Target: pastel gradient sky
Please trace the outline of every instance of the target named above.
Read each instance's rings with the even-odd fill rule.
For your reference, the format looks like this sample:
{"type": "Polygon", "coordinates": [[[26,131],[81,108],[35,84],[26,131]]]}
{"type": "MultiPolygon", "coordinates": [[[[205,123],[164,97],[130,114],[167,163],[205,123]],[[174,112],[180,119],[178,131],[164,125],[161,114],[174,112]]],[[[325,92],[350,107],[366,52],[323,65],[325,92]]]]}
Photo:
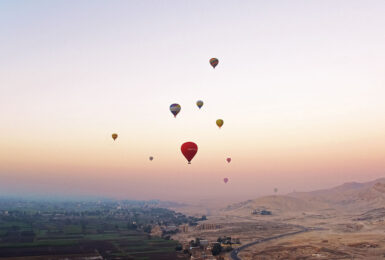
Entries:
{"type": "Polygon", "coordinates": [[[0,194],[93,195],[119,198],[184,200],[208,198],[247,199],[272,193],[274,187],[279,188],[279,193],[328,187],[350,181],[366,181],[385,176],[385,1],[324,0],[320,1],[179,1],[1,1],[0,7],[0,194]],[[190,166],[180,152],[180,146],[185,140],[198,143],[199,151],[190,166]],[[177,102],[183,109],[175,120],[169,111],[169,104],[177,102]],[[219,57],[220,63],[214,71],[207,62],[212,57],[219,57]],[[217,118],[224,118],[224,126],[220,131],[215,124],[217,118]],[[206,103],[199,111],[195,103],[200,98],[206,103]],[[114,131],[120,134],[115,144],[110,137],[114,131]],[[229,165],[225,160],[229,155],[233,160],[229,165]],[[224,177],[231,179],[226,186],[223,182],[224,177]],[[147,160],[154,155],[154,161],[147,160]]]}

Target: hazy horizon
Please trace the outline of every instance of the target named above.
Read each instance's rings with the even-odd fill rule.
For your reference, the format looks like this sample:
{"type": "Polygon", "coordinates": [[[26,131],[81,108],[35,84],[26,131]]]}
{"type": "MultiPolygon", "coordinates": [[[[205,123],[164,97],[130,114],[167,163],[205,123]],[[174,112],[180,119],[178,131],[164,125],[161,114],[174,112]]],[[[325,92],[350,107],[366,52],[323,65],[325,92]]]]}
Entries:
{"type": "Polygon", "coordinates": [[[121,199],[154,199],[178,201],[222,198],[232,200],[240,200],[271,194],[276,186],[281,193],[328,188],[352,181],[365,182],[385,176],[385,33],[385,1],[321,1],[108,1],[0,1],[0,136],[0,194],[25,195],[31,194],[111,197],[121,199]],[[180,152],[181,143],[194,141],[200,147],[190,166],[180,152]],[[176,119],[170,114],[169,105],[177,102],[183,107],[176,119]],[[211,57],[219,58],[219,65],[214,69],[208,64],[211,57]],[[224,119],[224,126],[219,130],[215,123],[218,118],[224,119]],[[204,105],[200,111],[194,103],[203,99],[204,105]],[[111,136],[115,132],[120,135],[114,143],[111,136]],[[229,183],[223,184],[223,177],[229,177],[229,183]],[[227,157],[233,158],[231,163],[226,162],[227,157]]]}
{"type": "Polygon", "coordinates": [[[338,184],[334,186],[322,187],[318,189],[312,190],[294,190],[287,193],[272,193],[264,194],[257,196],[244,196],[228,198],[229,197],[217,197],[213,196],[209,197],[184,198],[184,199],[177,198],[165,199],[151,198],[143,199],[139,198],[121,197],[113,197],[93,195],[83,195],[59,193],[52,192],[48,193],[29,192],[23,193],[5,193],[7,194],[0,193],[0,200],[4,199],[34,201],[53,201],[51,202],[59,201],[112,201],[110,200],[117,201],[125,200],[132,201],[155,201],[166,202],[187,203],[187,205],[198,205],[205,202],[209,203],[207,206],[214,206],[210,204],[211,203],[222,203],[218,206],[229,204],[236,202],[240,202],[244,200],[250,200],[260,198],[266,196],[277,195],[284,196],[288,195],[290,196],[292,192],[311,192],[323,190],[327,190],[342,186],[342,185],[352,183],[365,183],[379,181],[383,181],[385,177],[381,177],[367,182],[346,182],[338,184]]]}

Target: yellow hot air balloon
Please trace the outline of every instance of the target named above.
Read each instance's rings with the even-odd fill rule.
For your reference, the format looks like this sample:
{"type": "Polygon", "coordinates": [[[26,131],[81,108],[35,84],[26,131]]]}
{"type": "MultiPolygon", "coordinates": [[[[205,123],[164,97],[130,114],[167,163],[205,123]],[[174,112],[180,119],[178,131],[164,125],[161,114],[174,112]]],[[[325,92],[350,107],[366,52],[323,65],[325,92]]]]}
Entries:
{"type": "Polygon", "coordinates": [[[115,142],[116,138],[117,140],[118,134],[114,133],[113,132],[112,137],[115,142]]]}
{"type": "Polygon", "coordinates": [[[223,126],[224,122],[222,119],[218,119],[217,121],[216,119],[216,123],[219,128],[221,128],[223,126]]]}

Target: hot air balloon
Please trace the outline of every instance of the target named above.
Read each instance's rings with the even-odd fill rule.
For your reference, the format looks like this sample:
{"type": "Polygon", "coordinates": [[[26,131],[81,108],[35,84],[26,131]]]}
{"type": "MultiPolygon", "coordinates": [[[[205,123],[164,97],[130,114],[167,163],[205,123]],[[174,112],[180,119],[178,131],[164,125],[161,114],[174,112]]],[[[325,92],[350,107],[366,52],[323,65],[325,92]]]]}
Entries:
{"type": "Polygon", "coordinates": [[[113,132],[112,137],[115,142],[116,138],[117,140],[118,134],[114,133],[113,132]]]}
{"type": "Polygon", "coordinates": [[[217,121],[216,119],[216,123],[219,128],[221,128],[223,126],[224,122],[222,119],[218,119],[217,121]]]}
{"type": "Polygon", "coordinates": [[[191,142],[185,142],[181,147],[181,151],[182,153],[188,161],[189,164],[191,164],[191,160],[193,159],[196,154],[198,150],[198,146],[195,143],[191,142]]]}
{"type": "Polygon", "coordinates": [[[175,103],[171,105],[170,104],[170,109],[171,113],[174,115],[175,119],[177,115],[180,111],[181,109],[181,106],[179,104],[175,103]]]}
{"type": "Polygon", "coordinates": [[[276,188],[274,188],[274,192],[277,193],[278,189],[276,188]]]}
{"type": "Polygon", "coordinates": [[[224,178],[225,185],[227,183],[229,179],[228,178],[224,178]]]}
{"type": "Polygon", "coordinates": [[[204,102],[200,100],[199,99],[196,103],[199,109],[201,109],[202,105],[203,107],[204,102]]]}
{"type": "Polygon", "coordinates": [[[153,156],[150,156],[149,159],[151,161],[154,159],[153,156]]]}
{"type": "Polygon", "coordinates": [[[226,160],[229,164],[231,162],[231,158],[227,158],[226,160]]]}
{"type": "Polygon", "coordinates": [[[211,58],[209,61],[212,67],[215,69],[216,66],[218,65],[219,61],[217,58],[211,58]]]}

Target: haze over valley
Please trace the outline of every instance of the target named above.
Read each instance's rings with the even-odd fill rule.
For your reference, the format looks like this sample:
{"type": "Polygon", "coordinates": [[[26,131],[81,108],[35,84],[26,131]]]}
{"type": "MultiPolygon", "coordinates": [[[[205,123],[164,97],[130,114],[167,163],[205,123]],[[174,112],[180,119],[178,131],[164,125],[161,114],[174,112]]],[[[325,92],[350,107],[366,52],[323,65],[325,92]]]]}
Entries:
{"type": "Polygon", "coordinates": [[[289,1],[247,0],[97,0],[0,0],[0,259],[24,260],[68,259],[83,260],[147,260],[350,259],[384,259],[385,169],[385,0],[293,0],[289,1]]]}

